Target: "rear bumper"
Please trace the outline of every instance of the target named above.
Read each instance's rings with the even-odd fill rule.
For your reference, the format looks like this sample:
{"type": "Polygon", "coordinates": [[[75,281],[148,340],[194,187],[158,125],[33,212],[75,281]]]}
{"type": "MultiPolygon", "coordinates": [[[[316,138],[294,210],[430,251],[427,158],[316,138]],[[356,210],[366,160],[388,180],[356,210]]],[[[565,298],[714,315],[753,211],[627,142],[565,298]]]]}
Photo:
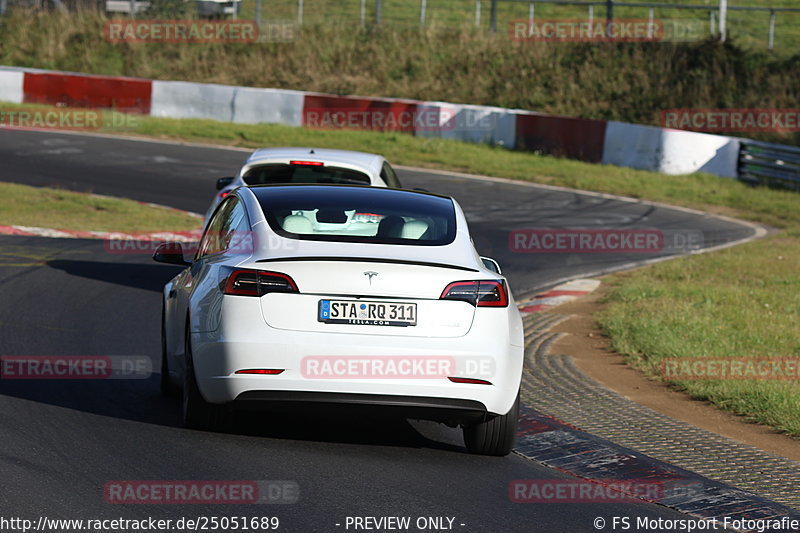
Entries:
{"type": "Polygon", "coordinates": [[[206,401],[217,403],[260,401],[265,404],[272,400],[306,402],[392,406],[414,408],[422,412],[417,418],[440,419],[433,411],[450,411],[457,408],[491,414],[506,414],[515,401],[521,378],[522,348],[510,346],[499,354],[496,344],[491,352],[478,343],[469,343],[469,339],[455,344],[452,339],[404,339],[401,347],[384,339],[385,344],[372,343],[356,345],[344,335],[307,334],[300,345],[295,339],[272,342],[198,341],[193,334],[193,359],[198,386],[206,401]],[[379,359],[383,357],[433,358],[446,357],[456,361],[491,358],[494,362],[493,374],[476,376],[490,384],[455,383],[439,375],[431,377],[355,377],[347,376],[331,378],[311,377],[303,369],[304,357],[349,357],[379,359]],[[238,369],[281,369],[282,373],[275,375],[236,374],[238,369]]]}
{"type": "Polygon", "coordinates": [[[388,415],[416,419],[431,420],[453,424],[483,421],[487,416],[487,409],[482,403],[472,400],[393,395],[289,391],[255,390],[241,393],[231,405],[246,410],[275,410],[283,412],[299,410],[319,412],[326,410],[344,409],[351,413],[355,411],[384,412],[388,415]]]}
{"type": "Polygon", "coordinates": [[[477,321],[466,335],[456,338],[411,337],[396,335],[359,335],[338,333],[286,331],[270,327],[263,320],[258,299],[242,298],[233,306],[224,306],[219,328],[213,331],[193,332],[191,338],[194,367],[200,392],[207,401],[218,404],[233,403],[238,405],[305,404],[369,405],[413,412],[409,417],[436,420],[488,415],[508,413],[516,399],[521,379],[523,356],[521,323],[517,325],[500,316],[508,310],[498,308],[496,320],[477,321]],[[475,370],[474,374],[447,374],[403,376],[355,376],[351,374],[324,377],[310,374],[303,362],[314,357],[353,358],[385,361],[390,358],[449,358],[459,371],[470,367],[467,363],[476,361],[489,362],[489,372],[475,370]],[[244,369],[280,369],[282,373],[274,375],[235,374],[244,369]],[[490,383],[454,383],[447,377],[478,378],[490,383]]]}

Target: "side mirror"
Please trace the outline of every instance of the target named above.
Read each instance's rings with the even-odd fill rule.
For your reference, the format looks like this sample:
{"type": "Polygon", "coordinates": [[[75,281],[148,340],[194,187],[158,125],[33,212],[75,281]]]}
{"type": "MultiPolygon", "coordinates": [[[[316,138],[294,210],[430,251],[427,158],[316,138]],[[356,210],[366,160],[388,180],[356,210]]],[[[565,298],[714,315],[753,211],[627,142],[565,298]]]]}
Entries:
{"type": "Polygon", "coordinates": [[[191,262],[185,260],[182,245],[178,242],[167,242],[159,245],[153,256],[153,260],[157,262],[182,266],[190,266],[191,262]]]}
{"type": "Polygon", "coordinates": [[[491,258],[487,257],[480,257],[483,263],[486,268],[498,274],[502,275],[502,271],[497,261],[491,258]]]}
{"type": "Polygon", "coordinates": [[[235,178],[233,177],[222,177],[224,178],[219,178],[216,183],[216,190],[220,190],[231,184],[235,178]]]}

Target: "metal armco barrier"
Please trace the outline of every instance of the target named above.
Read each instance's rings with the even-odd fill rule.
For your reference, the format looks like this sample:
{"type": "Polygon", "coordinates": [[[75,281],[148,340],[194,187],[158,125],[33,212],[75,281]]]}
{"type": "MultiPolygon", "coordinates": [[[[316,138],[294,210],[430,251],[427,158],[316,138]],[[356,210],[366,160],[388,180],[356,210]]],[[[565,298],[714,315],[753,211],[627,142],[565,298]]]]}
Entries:
{"type": "Polygon", "coordinates": [[[741,139],[738,171],[739,179],[745,182],[800,190],[800,147],[788,146],[741,139]]]}

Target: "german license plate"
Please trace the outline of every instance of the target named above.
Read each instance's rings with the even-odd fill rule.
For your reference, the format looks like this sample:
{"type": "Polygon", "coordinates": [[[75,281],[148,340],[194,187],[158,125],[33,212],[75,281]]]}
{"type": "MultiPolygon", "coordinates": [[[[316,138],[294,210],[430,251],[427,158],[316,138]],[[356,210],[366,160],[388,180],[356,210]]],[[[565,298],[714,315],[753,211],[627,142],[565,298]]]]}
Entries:
{"type": "Polygon", "coordinates": [[[402,327],[415,326],[417,322],[417,304],[415,303],[335,300],[320,300],[318,308],[318,321],[331,324],[365,325],[382,326],[397,326],[402,327]]]}

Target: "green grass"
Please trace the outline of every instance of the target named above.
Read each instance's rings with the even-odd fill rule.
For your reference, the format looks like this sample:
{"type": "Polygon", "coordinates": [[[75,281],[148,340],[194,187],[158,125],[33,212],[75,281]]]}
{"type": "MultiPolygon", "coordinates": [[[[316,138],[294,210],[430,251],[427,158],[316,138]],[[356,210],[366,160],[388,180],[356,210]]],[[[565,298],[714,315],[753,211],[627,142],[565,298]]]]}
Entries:
{"type": "Polygon", "coordinates": [[[177,231],[198,229],[201,224],[200,220],[179,211],[151,206],[130,200],[93,195],[51,188],[41,188],[9,183],[0,182],[0,225],[19,225],[68,230],[91,231],[113,231],[139,233],[162,231],[177,231]]]}
{"type": "MultiPolygon", "coordinates": [[[[678,259],[633,272],[613,276],[605,310],[599,318],[601,326],[611,339],[614,350],[625,355],[627,362],[655,379],[661,379],[658,366],[667,358],[753,359],[776,358],[800,358],[800,231],[794,226],[785,234],[706,255],[678,259]]],[[[670,383],[693,397],[800,438],[800,384],[796,381],[755,381],[689,380],[670,383]]]]}
{"type": "MultiPolygon", "coordinates": [[[[800,194],[745,185],[739,181],[702,174],[675,176],[586,163],[480,145],[375,132],[313,130],[273,125],[233,125],[204,120],[177,120],[143,117],[134,133],[165,139],[175,139],[247,147],[299,145],[380,152],[396,164],[462,171],[622,195],[703,209],[769,224],[782,229],[781,234],[730,249],[675,260],[633,272],[611,276],[608,303],[600,321],[617,351],[625,355],[629,363],[656,378],[660,360],[669,357],[800,357],[800,194]]],[[[800,384],[781,382],[692,382],[674,384],[693,396],[795,436],[800,436],[800,384]]],[[[147,218],[153,229],[164,229],[164,225],[147,218]]],[[[38,220],[30,225],[45,225],[37,211],[38,220]]],[[[83,207],[87,196],[76,198],[83,207]]],[[[104,211],[98,219],[108,221],[104,211]]],[[[176,230],[187,226],[170,225],[176,230]]],[[[96,217],[96,209],[87,210],[96,217]]]]}

